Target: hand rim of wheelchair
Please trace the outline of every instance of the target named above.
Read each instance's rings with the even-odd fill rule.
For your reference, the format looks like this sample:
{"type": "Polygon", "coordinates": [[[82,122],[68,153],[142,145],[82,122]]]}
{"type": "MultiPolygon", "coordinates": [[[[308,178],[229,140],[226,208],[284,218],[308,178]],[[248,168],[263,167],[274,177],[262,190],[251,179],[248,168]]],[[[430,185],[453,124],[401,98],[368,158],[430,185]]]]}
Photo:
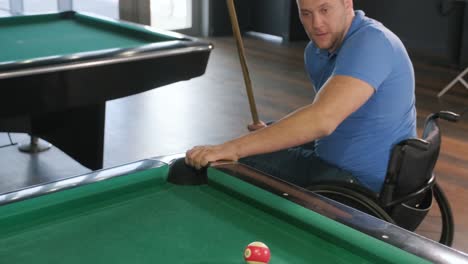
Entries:
{"type": "Polygon", "coordinates": [[[391,202],[381,202],[383,207],[390,207],[399,204],[403,203],[405,201],[412,200],[410,199],[414,198],[419,195],[422,194],[432,188],[436,184],[435,180],[435,176],[436,175],[432,174],[431,178],[420,188],[416,191],[405,196],[395,200],[391,202]]]}
{"type": "MultiPolygon", "coordinates": [[[[349,202],[350,201],[355,202],[366,209],[364,212],[393,224],[397,224],[395,222],[382,207],[379,206],[375,200],[367,195],[360,192],[356,190],[353,190],[347,187],[333,184],[319,184],[308,187],[307,189],[315,193],[323,196],[329,199],[336,200],[328,195],[330,194],[337,195],[347,198],[349,202]]],[[[341,201],[345,205],[357,209],[357,208],[341,201]]]]}
{"type": "MultiPolygon", "coordinates": [[[[396,225],[396,223],[392,217],[385,211],[384,207],[379,204],[377,195],[368,191],[363,191],[363,188],[355,189],[350,188],[344,184],[339,185],[332,183],[328,184],[320,184],[311,186],[306,189],[333,200],[337,200],[329,196],[330,194],[348,199],[348,201],[357,203],[366,209],[364,212],[390,223],[396,225]]],[[[432,183],[425,186],[417,191],[397,200],[406,201],[432,188],[434,198],[440,210],[442,223],[441,234],[439,239],[439,243],[449,246],[453,244],[454,226],[453,217],[448,200],[439,185],[434,181],[435,177],[433,176],[428,183],[432,183]]],[[[356,207],[345,203],[342,203],[353,208],[357,209],[356,207]]],[[[387,205],[388,208],[396,204],[392,203],[387,205]]]]}

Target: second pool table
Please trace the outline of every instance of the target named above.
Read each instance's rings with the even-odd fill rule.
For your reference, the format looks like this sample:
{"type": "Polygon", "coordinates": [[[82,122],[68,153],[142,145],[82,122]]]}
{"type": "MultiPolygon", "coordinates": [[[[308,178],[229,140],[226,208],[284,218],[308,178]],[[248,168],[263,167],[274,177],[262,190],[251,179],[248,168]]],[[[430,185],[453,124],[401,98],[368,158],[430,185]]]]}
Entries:
{"type": "Polygon", "coordinates": [[[243,263],[243,251],[246,245],[253,241],[262,241],[270,247],[272,256],[270,264],[331,263],[468,263],[465,255],[376,219],[286,183],[237,163],[217,163],[207,170],[207,184],[187,186],[170,183],[167,179],[173,157],[162,157],[128,164],[14,192],[0,195],[0,258],[3,263],[58,263],[62,264],[81,263],[233,263],[243,263]]]}
{"type": "Polygon", "coordinates": [[[85,166],[93,170],[102,168],[103,157],[106,101],[124,97],[146,91],[175,82],[186,80],[203,75],[213,46],[209,43],[192,37],[118,20],[110,19],[94,15],[69,11],[71,12],[5,17],[0,18],[0,131],[19,132],[29,133],[47,140],[85,166]]]}

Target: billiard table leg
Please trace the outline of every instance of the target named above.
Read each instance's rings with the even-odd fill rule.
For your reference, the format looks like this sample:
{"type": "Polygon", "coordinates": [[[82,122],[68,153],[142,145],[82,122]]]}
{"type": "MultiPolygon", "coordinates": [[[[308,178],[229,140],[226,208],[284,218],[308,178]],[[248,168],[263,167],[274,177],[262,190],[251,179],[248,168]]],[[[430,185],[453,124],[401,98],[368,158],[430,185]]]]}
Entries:
{"type": "Polygon", "coordinates": [[[34,135],[30,135],[30,141],[26,143],[23,143],[18,146],[18,149],[23,152],[30,153],[36,153],[45,151],[50,149],[52,145],[48,142],[42,141],[38,137],[34,135]]]}

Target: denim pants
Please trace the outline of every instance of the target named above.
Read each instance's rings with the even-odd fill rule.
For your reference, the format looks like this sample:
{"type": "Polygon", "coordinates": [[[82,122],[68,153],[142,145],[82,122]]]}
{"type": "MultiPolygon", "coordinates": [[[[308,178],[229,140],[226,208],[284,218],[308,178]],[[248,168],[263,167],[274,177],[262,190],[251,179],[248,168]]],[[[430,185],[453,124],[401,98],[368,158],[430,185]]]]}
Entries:
{"type": "Polygon", "coordinates": [[[314,141],[301,146],[266,154],[257,155],[244,158],[239,160],[240,163],[247,165],[265,173],[288,182],[304,188],[323,182],[347,182],[359,184],[359,181],[350,173],[334,166],[320,159],[315,153],[314,141]]]}

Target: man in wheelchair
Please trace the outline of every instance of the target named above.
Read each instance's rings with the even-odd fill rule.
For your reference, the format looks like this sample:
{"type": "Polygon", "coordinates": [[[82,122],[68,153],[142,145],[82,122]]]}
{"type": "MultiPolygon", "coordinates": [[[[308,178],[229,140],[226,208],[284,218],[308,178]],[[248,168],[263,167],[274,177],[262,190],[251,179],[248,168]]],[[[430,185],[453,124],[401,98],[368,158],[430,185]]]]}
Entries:
{"type": "Polygon", "coordinates": [[[419,210],[432,202],[432,168],[437,158],[440,139],[438,127],[431,121],[427,129],[436,132],[427,132],[420,141],[416,139],[415,80],[413,67],[404,45],[397,36],[379,22],[365,16],[364,12],[354,10],[352,0],[297,0],[301,22],[311,41],[305,49],[305,66],[316,92],[314,101],[268,126],[264,122],[248,126],[253,132],[216,146],[197,146],[187,152],[186,163],[197,168],[205,167],[209,162],[220,160],[236,160],[291,183],[323,193],[332,186],[340,189],[328,191],[328,196],[405,227],[414,230],[427,210],[419,210]],[[410,213],[413,220],[403,224],[401,219],[407,219],[410,213]],[[405,210],[404,206],[409,206],[412,210],[405,210]],[[348,194],[341,195],[342,190],[348,194]]]}

